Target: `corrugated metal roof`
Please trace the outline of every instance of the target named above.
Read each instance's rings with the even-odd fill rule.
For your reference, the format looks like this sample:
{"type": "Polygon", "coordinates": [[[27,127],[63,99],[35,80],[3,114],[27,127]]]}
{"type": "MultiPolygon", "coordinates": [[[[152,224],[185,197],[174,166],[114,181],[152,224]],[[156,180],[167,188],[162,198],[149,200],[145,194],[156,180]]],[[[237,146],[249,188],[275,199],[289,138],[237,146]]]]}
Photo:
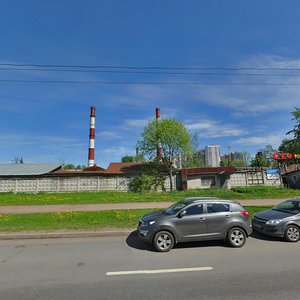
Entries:
{"type": "Polygon", "coordinates": [[[12,164],[0,164],[0,176],[16,176],[37,175],[41,175],[50,173],[62,167],[63,165],[62,163],[58,163],[36,164],[16,164],[10,163],[12,164]]]}

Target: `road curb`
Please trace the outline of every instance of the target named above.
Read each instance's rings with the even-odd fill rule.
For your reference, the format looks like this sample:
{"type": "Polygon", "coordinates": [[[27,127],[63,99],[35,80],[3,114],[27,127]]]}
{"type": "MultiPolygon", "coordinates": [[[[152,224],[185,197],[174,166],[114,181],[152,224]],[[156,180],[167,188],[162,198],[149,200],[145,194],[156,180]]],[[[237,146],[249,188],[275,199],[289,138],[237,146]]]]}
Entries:
{"type": "Polygon", "coordinates": [[[96,231],[74,232],[47,232],[43,233],[39,232],[21,233],[22,232],[14,233],[4,233],[0,234],[0,240],[4,240],[27,239],[45,239],[68,238],[73,238],[96,237],[117,237],[128,236],[136,229],[133,229],[129,230],[118,230],[96,231]]]}

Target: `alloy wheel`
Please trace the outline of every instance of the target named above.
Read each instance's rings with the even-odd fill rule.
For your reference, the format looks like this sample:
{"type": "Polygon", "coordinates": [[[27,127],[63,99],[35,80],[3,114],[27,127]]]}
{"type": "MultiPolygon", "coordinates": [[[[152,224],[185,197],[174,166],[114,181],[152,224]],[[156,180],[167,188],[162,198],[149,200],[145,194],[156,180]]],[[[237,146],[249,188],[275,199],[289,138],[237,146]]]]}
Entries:
{"type": "Polygon", "coordinates": [[[300,233],[298,228],[295,226],[289,226],[286,231],[286,236],[287,240],[294,242],[297,242],[298,241],[300,237],[300,233]]]}
{"type": "Polygon", "coordinates": [[[228,238],[227,239],[230,245],[234,247],[241,247],[245,244],[246,240],[246,236],[243,230],[239,228],[233,228],[229,231],[228,236],[228,238]]]}
{"type": "Polygon", "coordinates": [[[171,233],[170,233],[166,231],[162,231],[157,233],[154,239],[154,245],[157,250],[161,252],[166,252],[172,249],[174,245],[174,239],[171,233]]]}

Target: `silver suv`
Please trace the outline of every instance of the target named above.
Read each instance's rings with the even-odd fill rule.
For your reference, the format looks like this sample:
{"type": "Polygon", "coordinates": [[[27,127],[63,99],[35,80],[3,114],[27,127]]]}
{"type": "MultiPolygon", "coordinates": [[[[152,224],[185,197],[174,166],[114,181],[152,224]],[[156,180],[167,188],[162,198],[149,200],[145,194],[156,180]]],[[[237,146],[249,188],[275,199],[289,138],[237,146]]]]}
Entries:
{"type": "Polygon", "coordinates": [[[224,200],[216,198],[187,198],[174,204],[165,210],[154,212],[147,214],[140,219],[137,230],[140,238],[145,241],[152,243],[157,251],[164,252],[171,250],[176,243],[207,240],[225,240],[233,247],[242,247],[245,243],[247,237],[252,233],[252,228],[250,214],[237,202],[228,200],[224,200]]]}

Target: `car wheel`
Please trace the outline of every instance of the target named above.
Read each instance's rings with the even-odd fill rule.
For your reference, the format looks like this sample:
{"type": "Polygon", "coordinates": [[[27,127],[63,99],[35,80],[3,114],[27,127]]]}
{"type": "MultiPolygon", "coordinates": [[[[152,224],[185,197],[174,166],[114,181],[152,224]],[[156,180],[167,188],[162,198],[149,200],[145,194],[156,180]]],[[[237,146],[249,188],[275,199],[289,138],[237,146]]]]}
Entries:
{"type": "Polygon", "coordinates": [[[286,241],[291,242],[295,242],[299,241],[300,237],[300,231],[298,227],[294,225],[289,225],[291,226],[287,226],[284,236],[286,241]]]}
{"type": "Polygon", "coordinates": [[[238,248],[243,246],[245,244],[246,240],[246,236],[245,232],[241,228],[235,227],[231,229],[230,229],[227,235],[227,241],[230,246],[238,248]]]}
{"type": "Polygon", "coordinates": [[[172,234],[170,232],[166,231],[159,231],[155,236],[153,242],[155,249],[160,252],[167,252],[171,250],[173,248],[174,244],[174,238],[172,234]]]}

